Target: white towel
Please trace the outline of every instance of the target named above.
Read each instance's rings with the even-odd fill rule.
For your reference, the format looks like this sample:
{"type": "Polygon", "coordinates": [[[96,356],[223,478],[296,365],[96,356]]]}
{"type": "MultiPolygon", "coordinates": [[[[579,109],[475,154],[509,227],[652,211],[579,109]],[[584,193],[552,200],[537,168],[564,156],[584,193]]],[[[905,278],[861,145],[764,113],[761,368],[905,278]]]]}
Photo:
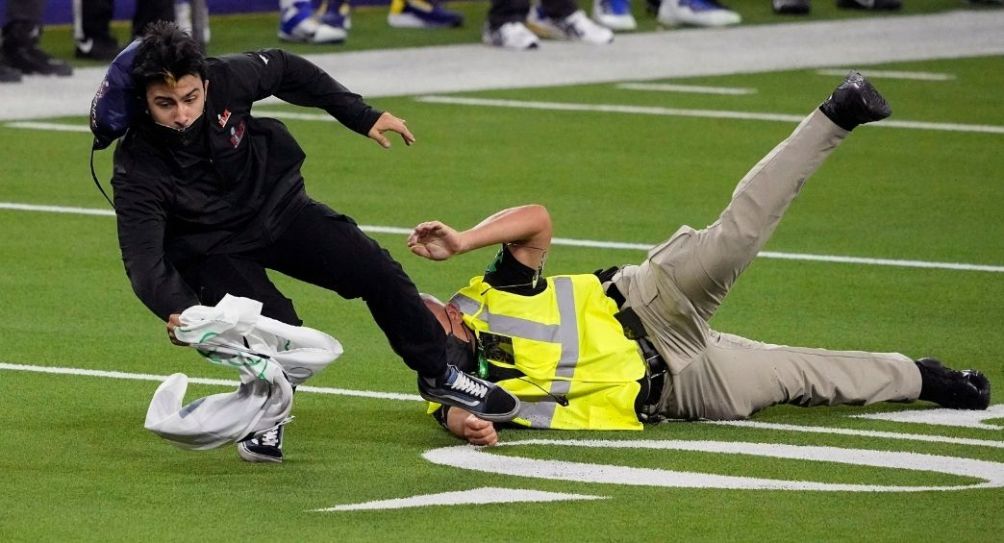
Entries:
{"type": "Polygon", "coordinates": [[[175,330],[176,337],[196,348],[203,357],[212,363],[232,368],[239,373],[241,384],[235,392],[213,395],[181,405],[189,382],[184,374],[174,374],[158,387],[148,409],[144,427],[173,444],[186,449],[204,450],[239,441],[250,435],[270,428],[287,419],[292,408],[293,388],[323,370],[342,353],[342,345],[330,336],[314,329],[288,325],[260,315],[262,304],[254,300],[227,295],[216,307],[194,306],[181,313],[182,326],[175,330]]]}

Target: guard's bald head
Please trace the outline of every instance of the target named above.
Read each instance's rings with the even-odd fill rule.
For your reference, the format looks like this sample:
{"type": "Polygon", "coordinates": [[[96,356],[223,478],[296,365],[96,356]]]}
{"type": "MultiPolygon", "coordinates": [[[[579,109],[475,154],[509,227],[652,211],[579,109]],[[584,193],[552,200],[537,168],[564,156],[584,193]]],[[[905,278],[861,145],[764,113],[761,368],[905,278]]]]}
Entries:
{"type": "Polygon", "coordinates": [[[446,304],[431,294],[423,293],[419,293],[422,300],[431,313],[435,316],[443,328],[445,332],[449,333],[451,330],[450,318],[446,309],[446,304]]]}

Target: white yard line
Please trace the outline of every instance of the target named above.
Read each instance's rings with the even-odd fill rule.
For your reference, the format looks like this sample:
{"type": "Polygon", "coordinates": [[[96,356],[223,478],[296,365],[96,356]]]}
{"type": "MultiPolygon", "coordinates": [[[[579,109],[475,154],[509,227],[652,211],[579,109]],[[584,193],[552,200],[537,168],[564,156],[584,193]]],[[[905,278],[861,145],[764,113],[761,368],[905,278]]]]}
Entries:
{"type": "Polygon", "coordinates": [[[62,123],[39,122],[25,121],[15,122],[6,123],[4,126],[8,128],[15,128],[41,130],[56,131],[81,132],[90,132],[90,128],[86,125],[74,125],[62,123]]]}
{"type": "Polygon", "coordinates": [[[744,420],[742,421],[704,421],[705,424],[769,430],[856,436],[938,443],[944,443],[995,448],[1004,448],[1004,441],[986,440],[932,435],[895,432],[862,430],[839,428],[782,424],[744,420]]]}
{"type": "MultiPolygon", "coordinates": [[[[169,375],[162,375],[63,367],[16,364],[0,362],[0,370],[17,371],[36,373],[93,377],[113,379],[161,382],[167,379],[169,375]]],[[[365,391],[325,387],[303,386],[297,386],[297,392],[303,392],[404,401],[423,401],[420,396],[407,394],[371,391],[365,391]]],[[[208,385],[236,387],[241,383],[236,380],[217,379],[190,377],[188,383],[208,385]]]]}
{"type": "MultiPolygon", "coordinates": [[[[1004,10],[961,10],[936,14],[740,26],[724,29],[694,29],[622,34],[610,45],[594,47],[571,42],[548,41],[532,53],[505,51],[478,43],[308,55],[308,58],[349,88],[371,100],[383,96],[398,96],[483,90],[648,80],[846,66],[874,65],[882,63],[1004,54],[1004,10]]],[[[0,121],[24,120],[88,114],[92,98],[105,72],[104,67],[78,68],[72,77],[60,78],[30,76],[18,84],[0,85],[0,121]]]]}
{"type": "MultiPolygon", "coordinates": [[[[606,103],[582,103],[484,98],[452,96],[427,95],[414,98],[420,102],[491,107],[509,107],[517,109],[541,109],[553,111],[584,111],[606,113],[621,113],[664,116],[682,116],[702,118],[729,118],[739,120],[758,120],[794,123],[801,122],[805,115],[748,111],[732,111],[720,109],[699,109],[606,103]]],[[[889,119],[864,125],[881,127],[983,133],[1004,133],[1004,126],[992,124],[968,124],[956,122],[933,122],[918,120],[889,119]]],[[[309,113],[276,109],[254,111],[257,115],[296,120],[310,120],[330,122],[336,120],[327,113],[309,113]]],[[[6,127],[86,132],[90,129],[84,124],[69,124],[50,122],[19,121],[5,123],[6,127]]]]}
{"type": "MultiPolygon", "coordinates": [[[[947,81],[956,79],[955,74],[911,71],[893,71],[862,69],[861,72],[870,79],[897,79],[927,81],[947,81]]],[[[845,76],[850,70],[848,69],[823,69],[815,71],[817,74],[827,76],[845,76]]]]}
{"type": "MultiPolygon", "coordinates": [[[[767,121],[775,122],[798,123],[804,119],[804,115],[715,110],[671,108],[652,106],[640,106],[613,104],[592,104],[475,98],[467,97],[429,95],[414,98],[419,102],[470,106],[511,108],[533,110],[617,113],[643,115],[767,121]]],[[[867,127],[879,127],[977,133],[1004,134],[1004,126],[929,122],[898,120],[887,120],[865,125],[867,127]]]]}
{"type": "Polygon", "coordinates": [[[615,86],[620,89],[644,91],[663,92],[671,92],[705,94],[722,95],[749,95],[757,93],[757,89],[753,88],[721,87],[677,84],[657,83],[622,83],[615,86]]]}
{"type": "MultiPolygon", "coordinates": [[[[1004,266],[961,263],[872,258],[765,251],[761,251],[758,256],[762,258],[848,264],[946,270],[1004,273],[1004,266]]],[[[0,202],[0,210],[56,213],[114,217],[114,211],[107,209],[69,207],[0,202]]],[[[641,243],[561,238],[554,238],[551,244],[561,246],[582,247],[606,249],[648,251],[654,245],[641,243]]],[[[359,225],[362,230],[369,233],[407,235],[411,233],[411,228],[377,225],[359,225]]]]}
{"type": "MultiPolygon", "coordinates": [[[[704,421],[709,424],[767,430],[857,436],[925,442],[954,444],[995,448],[1004,448],[1004,441],[988,440],[921,434],[812,426],[807,426],[750,421],[704,421]]],[[[156,382],[163,382],[169,375],[162,375],[65,367],[19,364],[0,362],[0,370],[56,375],[156,382]]],[[[335,395],[387,400],[418,402],[423,401],[420,396],[410,394],[309,386],[298,386],[297,392],[335,395]]],[[[240,385],[239,381],[232,380],[190,377],[189,383],[216,386],[236,387],[240,385]]]]}

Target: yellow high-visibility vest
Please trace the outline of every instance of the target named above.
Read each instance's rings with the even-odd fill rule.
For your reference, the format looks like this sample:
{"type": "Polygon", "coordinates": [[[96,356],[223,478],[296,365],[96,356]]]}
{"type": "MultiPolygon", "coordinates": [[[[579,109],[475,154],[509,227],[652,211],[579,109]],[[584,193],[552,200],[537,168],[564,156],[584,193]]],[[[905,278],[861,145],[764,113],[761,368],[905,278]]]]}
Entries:
{"type": "Polygon", "coordinates": [[[637,343],[625,337],[622,326],[613,316],[617,309],[616,305],[605,293],[595,275],[548,276],[544,291],[531,296],[513,294],[493,288],[480,276],[473,279],[450,300],[464,312],[464,321],[480,338],[489,366],[489,376],[502,375],[498,384],[520,398],[522,406],[514,422],[529,427],[560,429],[642,430],[634,406],[640,387],[638,380],[645,376],[644,363],[637,343]]]}

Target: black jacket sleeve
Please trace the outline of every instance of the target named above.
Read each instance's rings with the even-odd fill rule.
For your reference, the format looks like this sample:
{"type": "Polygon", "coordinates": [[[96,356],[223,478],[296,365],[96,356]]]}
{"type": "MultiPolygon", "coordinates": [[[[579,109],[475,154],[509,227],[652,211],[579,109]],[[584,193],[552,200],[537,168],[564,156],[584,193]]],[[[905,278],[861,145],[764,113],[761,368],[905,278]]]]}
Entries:
{"type": "Polygon", "coordinates": [[[198,303],[197,295],[191,290],[165,256],[164,244],[166,224],[166,206],[170,197],[168,187],[154,177],[143,175],[132,167],[133,162],[121,148],[121,143],[116,152],[114,173],[112,181],[120,247],[126,271],[136,295],[152,312],[165,321],[172,315],[198,303]]]}
{"type": "Polygon", "coordinates": [[[311,62],[297,55],[277,49],[267,49],[258,51],[224,57],[220,59],[231,73],[229,92],[251,102],[274,96],[295,105],[322,108],[348,128],[365,136],[382,113],[366,104],[358,94],[353,93],[311,62]]]}

